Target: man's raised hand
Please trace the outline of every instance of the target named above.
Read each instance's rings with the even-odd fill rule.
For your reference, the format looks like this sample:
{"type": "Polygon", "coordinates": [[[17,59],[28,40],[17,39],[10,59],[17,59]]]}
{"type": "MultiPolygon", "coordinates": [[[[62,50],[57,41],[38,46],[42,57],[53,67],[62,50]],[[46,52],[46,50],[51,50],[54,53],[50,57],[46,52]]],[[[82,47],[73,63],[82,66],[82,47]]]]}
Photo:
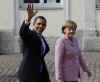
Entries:
{"type": "Polygon", "coordinates": [[[27,16],[27,21],[31,21],[32,17],[33,17],[37,14],[37,10],[34,11],[34,8],[33,4],[28,4],[27,10],[28,18],[27,16]]]}

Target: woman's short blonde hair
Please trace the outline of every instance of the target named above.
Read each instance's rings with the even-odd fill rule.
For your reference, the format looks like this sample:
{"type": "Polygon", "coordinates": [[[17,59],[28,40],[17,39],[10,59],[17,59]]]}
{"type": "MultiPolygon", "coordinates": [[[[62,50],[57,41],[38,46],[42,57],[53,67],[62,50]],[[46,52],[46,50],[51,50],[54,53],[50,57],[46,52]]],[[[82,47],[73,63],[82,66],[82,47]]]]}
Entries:
{"type": "Polygon", "coordinates": [[[65,21],[65,22],[62,26],[62,30],[61,28],[63,35],[64,33],[64,29],[67,28],[71,28],[76,30],[77,29],[77,25],[74,21],[70,20],[69,20],[65,21]]]}

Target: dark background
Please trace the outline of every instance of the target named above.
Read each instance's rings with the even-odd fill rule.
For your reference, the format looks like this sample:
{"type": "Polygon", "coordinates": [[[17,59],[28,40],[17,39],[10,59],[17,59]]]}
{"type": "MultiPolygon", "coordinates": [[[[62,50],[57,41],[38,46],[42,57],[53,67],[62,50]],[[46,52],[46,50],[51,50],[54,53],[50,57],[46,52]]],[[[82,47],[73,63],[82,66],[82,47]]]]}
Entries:
{"type": "MultiPolygon", "coordinates": [[[[24,3],[40,3],[40,0],[24,0],[24,3]]],[[[60,0],[56,0],[56,3],[60,3],[60,0]]],[[[47,3],[47,0],[44,0],[44,3],[47,3]]]]}

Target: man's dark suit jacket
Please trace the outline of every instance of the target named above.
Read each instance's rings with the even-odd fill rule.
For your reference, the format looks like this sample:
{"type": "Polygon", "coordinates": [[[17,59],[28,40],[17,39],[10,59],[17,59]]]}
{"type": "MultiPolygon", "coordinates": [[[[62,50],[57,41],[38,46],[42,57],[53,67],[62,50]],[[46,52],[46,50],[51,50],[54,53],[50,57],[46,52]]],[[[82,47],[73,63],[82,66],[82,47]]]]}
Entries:
{"type": "Polygon", "coordinates": [[[46,46],[46,50],[45,51],[44,56],[41,56],[41,46],[42,44],[40,38],[34,30],[32,32],[29,28],[30,24],[25,24],[25,23],[24,21],[20,29],[20,36],[22,40],[23,44],[23,59],[19,69],[18,74],[19,79],[23,80],[24,81],[25,79],[25,82],[48,82],[49,78],[48,72],[46,66],[44,59],[45,54],[49,51],[49,47],[45,39],[43,37],[46,46]],[[43,69],[41,73],[40,70],[41,60],[43,64],[43,69]]]}

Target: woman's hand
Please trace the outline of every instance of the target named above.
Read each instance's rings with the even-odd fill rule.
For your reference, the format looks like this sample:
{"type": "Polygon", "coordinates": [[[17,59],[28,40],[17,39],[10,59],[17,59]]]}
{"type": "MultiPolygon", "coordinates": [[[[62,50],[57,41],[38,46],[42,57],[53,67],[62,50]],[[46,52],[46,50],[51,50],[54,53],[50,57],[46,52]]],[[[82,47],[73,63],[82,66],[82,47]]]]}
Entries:
{"type": "Polygon", "coordinates": [[[28,4],[27,10],[28,18],[27,16],[27,21],[31,21],[32,17],[34,17],[37,13],[37,11],[34,11],[34,9],[33,4],[28,4]]]}
{"type": "Polygon", "coordinates": [[[62,81],[64,80],[60,79],[56,82],[64,82],[62,81]]]}
{"type": "Polygon", "coordinates": [[[87,74],[89,78],[93,75],[92,74],[89,70],[87,73],[87,74]]]}

